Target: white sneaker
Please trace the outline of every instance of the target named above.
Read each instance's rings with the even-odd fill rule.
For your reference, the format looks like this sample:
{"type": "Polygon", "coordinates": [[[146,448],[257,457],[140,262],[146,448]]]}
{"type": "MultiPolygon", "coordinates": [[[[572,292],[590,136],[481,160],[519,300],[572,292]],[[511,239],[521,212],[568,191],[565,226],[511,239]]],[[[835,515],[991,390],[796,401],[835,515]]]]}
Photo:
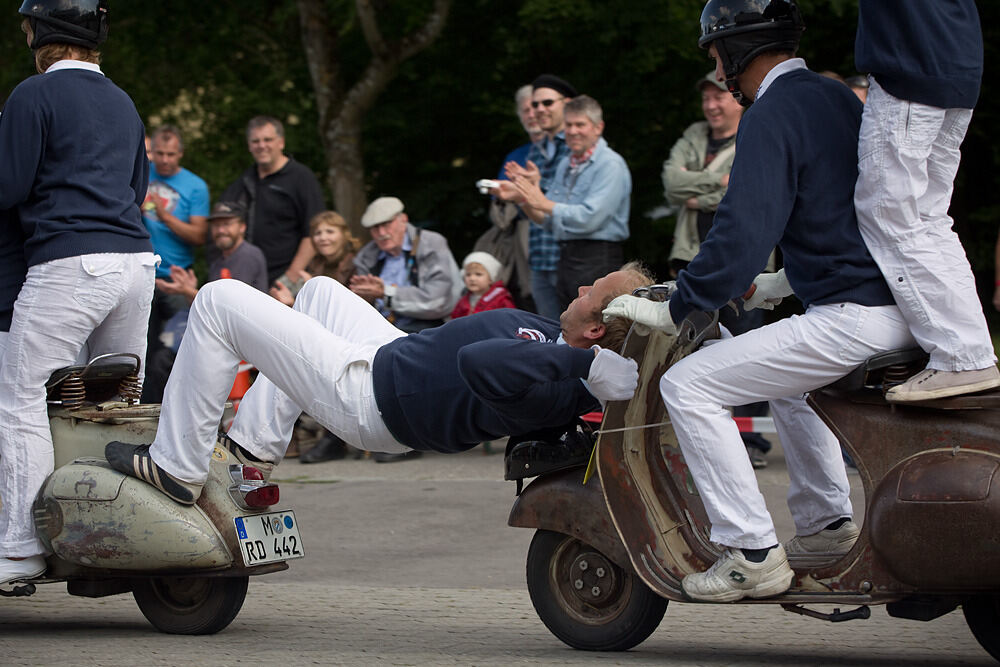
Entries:
{"type": "Polygon", "coordinates": [[[905,382],[889,389],[886,393],[886,400],[892,402],[900,402],[930,400],[972,393],[1000,387],[1000,372],[995,365],[985,369],[961,371],[946,371],[931,369],[926,369],[915,375],[905,382]]]}
{"type": "Polygon", "coordinates": [[[789,565],[784,548],[780,544],[770,550],[765,560],[759,564],[747,560],[739,548],[727,548],[716,563],[705,572],[686,575],[681,583],[682,593],[691,601],[728,602],[739,600],[745,597],[756,598],[765,598],[782,594],[792,586],[795,576],[789,565]]]}
{"type": "Polygon", "coordinates": [[[18,581],[35,577],[44,573],[46,569],[46,564],[43,556],[37,555],[18,560],[12,560],[8,558],[0,557],[0,585],[18,581]]]}
{"type": "Polygon", "coordinates": [[[788,555],[809,554],[845,554],[852,548],[860,533],[859,526],[849,519],[836,529],[824,529],[814,534],[802,536],[795,536],[783,545],[788,555]]]}

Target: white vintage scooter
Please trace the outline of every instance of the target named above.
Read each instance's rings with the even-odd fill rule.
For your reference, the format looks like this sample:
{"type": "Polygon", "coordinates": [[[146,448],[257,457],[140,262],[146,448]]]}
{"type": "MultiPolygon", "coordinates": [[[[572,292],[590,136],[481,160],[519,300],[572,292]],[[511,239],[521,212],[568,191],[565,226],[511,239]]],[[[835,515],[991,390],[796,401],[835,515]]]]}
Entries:
{"type": "Polygon", "coordinates": [[[19,597],[34,594],[36,585],[66,581],[69,595],[98,597],[131,592],[144,616],[160,631],[179,634],[213,634],[231,624],[243,605],[250,577],[288,569],[286,561],[304,556],[299,528],[293,510],[271,510],[279,501],[279,486],[266,480],[259,469],[240,464],[222,445],[214,449],[208,480],[196,505],[179,505],[152,486],[113,470],[104,458],[104,445],[113,440],[137,444],[153,442],[160,405],[138,405],[140,359],[134,355],[111,354],[96,358],[85,366],[70,367],[54,373],[48,385],[50,423],[54,444],[55,470],[46,480],[33,505],[37,533],[50,552],[46,574],[0,591],[3,596],[19,597]]]}

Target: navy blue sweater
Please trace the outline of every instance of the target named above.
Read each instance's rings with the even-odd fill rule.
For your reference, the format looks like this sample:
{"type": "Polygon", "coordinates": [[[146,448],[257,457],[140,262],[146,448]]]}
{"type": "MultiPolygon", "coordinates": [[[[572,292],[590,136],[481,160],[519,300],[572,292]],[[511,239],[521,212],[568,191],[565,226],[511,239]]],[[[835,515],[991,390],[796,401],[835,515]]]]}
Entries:
{"type": "Polygon", "coordinates": [[[396,340],[382,347],[376,355],[373,367],[374,394],[384,421],[396,440],[414,449],[448,452],[464,451],[484,441],[568,423],[575,417],[601,407],[580,380],[588,377],[594,351],[552,343],[561,330],[558,322],[512,308],[474,314],[396,340]]]}
{"type": "Polygon", "coordinates": [[[804,305],[850,302],[872,307],[895,303],[881,273],[864,244],[857,226],[853,198],[857,175],[857,145],[862,105],[847,86],[802,68],[779,76],[743,116],[737,133],[736,152],[727,192],[716,212],[714,222],[698,254],[678,276],[678,290],[670,301],[671,316],[678,323],[693,309],[709,311],[722,307],[728,300],[742,295],[765,266],[770,253],[777,244],[781,249],[788,281],[804,305]]]}
{"type": "Polygon", "coordinates": [[[28,266],[60,258],[102,252],[152,252],[149,236],[141,220],[139,208],[147,190],[148,166],[144,145],[144,127],[130,98],[102,74],[79,69],[67,69],[31,77],[14,88],[0,116],[0,153],[4,158],[4,167],[0,171],[0,209],[17,207],[26,239],[24,249],[28,266]]]}
{"type": "Polygon", "coordinates": [[[25,278],[27,269],[23,253],[23,238],[15,210],[0,210],[0,332],[9,331],[12,317],[13,305],[19,293],[25,278]]]}
{"type": "Polygon", "coordinates": [[[894,97],[941,108],[974,108],[978,98],[983,70],[983,41],[979,18],[974,0],[859,0],[859,15],[855,49],[855,60],[858,71],[871,73],[882,87],[894,97]]]}

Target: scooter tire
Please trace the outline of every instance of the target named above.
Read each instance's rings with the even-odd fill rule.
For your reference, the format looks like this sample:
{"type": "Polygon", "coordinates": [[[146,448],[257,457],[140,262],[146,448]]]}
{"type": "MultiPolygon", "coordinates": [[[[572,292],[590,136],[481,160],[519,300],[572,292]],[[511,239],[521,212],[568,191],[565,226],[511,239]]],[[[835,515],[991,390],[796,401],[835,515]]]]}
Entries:
{"type": "Polygon", "coordinates": [[[136,582],[133,591],[134,598],[141,612],[156,629],[167,634],[194,635],[215,634],[229,625],[240,611],[246,596],[249,576],[237,577],[169,577],[142,579],[136,582]]]}
{"type": "Polygon", "coordinates": [[[623,569],[591,546],[573,537],[552,531],[537,530],[528,551],[526,573],[530,598],[539,617],[552,634],[572,648],[594,651],[625,651],[646,640],[659,625],[669,602],[652,591],[632,571],[623,569]]]}
{"type": "Polygon", "coordinates": [[[1000,661],[1000,595],[984,595],[971,598],[962,603],[963,611],[968,626],[979,643],[995,660],[1000,661]]]}

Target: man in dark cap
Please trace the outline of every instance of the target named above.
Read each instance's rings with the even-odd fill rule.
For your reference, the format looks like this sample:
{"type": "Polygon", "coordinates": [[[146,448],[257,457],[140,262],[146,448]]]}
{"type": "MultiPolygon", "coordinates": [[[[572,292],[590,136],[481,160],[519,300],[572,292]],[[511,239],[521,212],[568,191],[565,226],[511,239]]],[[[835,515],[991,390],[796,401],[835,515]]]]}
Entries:
{"type": "MultiPolygon", "coordinates": [[[[509,179],[514,174],[527,176],[537,182],[543,193],[547,191],[559,161],[570,152],[565,143],[563,109],[567,100],[577,96],[576,89],[560,77],[549,74],[542,74],[533,81],[531,106],[537,123],[545,135],[542,141],[535,143],[529,151],[526,168],[510,161],[505,167],[509,179]]],[[[538,225],[531,225],[529,235],[529,263],[532,274],[532,294],[539,314],[555,319],[565,306],[558,297],[556,289],[556,271],[559,259],[559,247],[551,232],[538,225]]]]}

